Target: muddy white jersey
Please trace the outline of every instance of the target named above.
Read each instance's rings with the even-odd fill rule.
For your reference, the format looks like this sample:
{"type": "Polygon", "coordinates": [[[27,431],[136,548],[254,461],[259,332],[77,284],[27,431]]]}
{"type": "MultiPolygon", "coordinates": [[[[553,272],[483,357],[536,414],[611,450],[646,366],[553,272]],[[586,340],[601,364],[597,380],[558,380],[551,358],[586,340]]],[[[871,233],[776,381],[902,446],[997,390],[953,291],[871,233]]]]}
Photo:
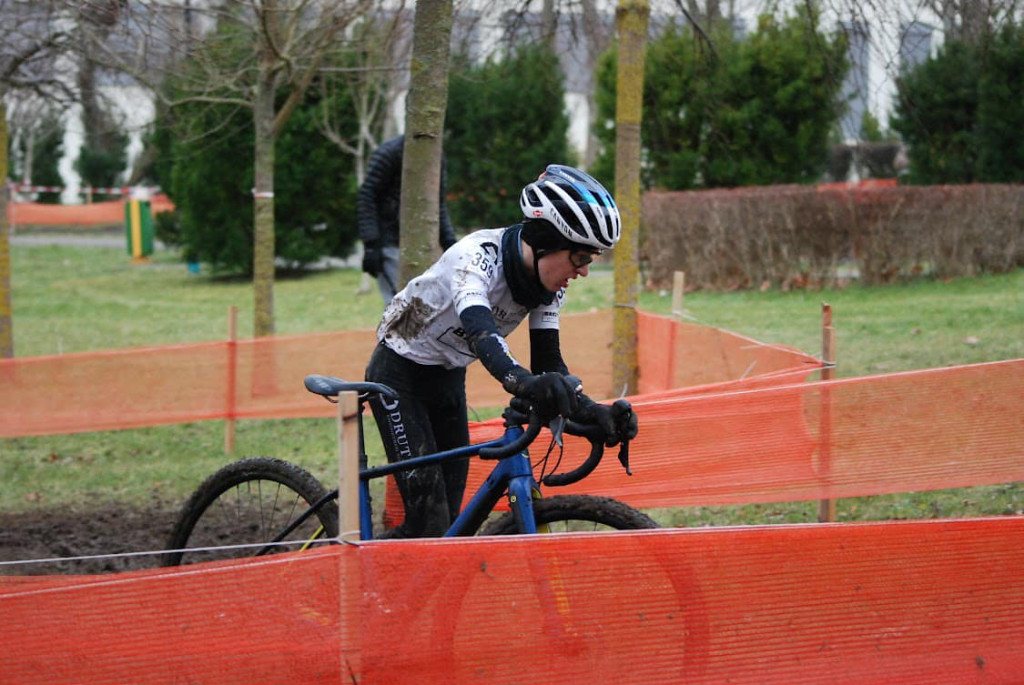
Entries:
{"type": "Polygon", "coordinates": [[[531,311],[514,301],[506,279],[501,246],[503,234],[508,228],[480,230],[470,234],[448,249],[426,272],[412,280],[394,298],[385,311],[377,332],[378,340],[403,357],[421,364],[454,368],[466,366],[476,359],[467,341],[458,315],[470,306],[484,306],[491,312],[500,335],[506,337],[529,315],[530,329],[559,329],[559,309],[564,303],[565,289],[560,289],[550,305],[542,305],[531,311]]]}

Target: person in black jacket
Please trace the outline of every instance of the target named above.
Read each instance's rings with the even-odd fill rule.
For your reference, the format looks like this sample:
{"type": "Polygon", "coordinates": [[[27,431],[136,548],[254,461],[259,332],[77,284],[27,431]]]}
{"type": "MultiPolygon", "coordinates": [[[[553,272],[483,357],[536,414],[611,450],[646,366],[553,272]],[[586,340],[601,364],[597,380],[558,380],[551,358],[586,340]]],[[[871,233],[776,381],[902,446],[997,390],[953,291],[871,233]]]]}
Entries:
{"type": "MultiPolygon", "coordinates": [[[[357,219],[359,232],[364,248],[362,270],[376,279],[386,307],[397,292],[399,249],[399,217],[404,136],[397,136],[381,144],[371,157],[366,175],[357,195],[357,219]]],[[[444,163],[442,159],[440,190],[440,219],[439,242],[443,251],[456,242],[456,235],[448,214],[445,198],[446,188],[444,163]]]]}

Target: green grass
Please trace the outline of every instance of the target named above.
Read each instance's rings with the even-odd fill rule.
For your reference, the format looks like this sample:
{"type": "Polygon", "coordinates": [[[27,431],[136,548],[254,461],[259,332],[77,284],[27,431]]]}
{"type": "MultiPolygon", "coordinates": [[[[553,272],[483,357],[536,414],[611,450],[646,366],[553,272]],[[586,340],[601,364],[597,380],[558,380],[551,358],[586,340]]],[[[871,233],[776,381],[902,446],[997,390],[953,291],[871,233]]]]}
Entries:
{"type": "MultiPolygon", "coordinates": [[[[850,286],[840,290],[777,292],[692,293],[684,297],[684,307],[698,322],[721,327],[761,341],[788,345],[818,356],[821,349],[821,306],[824,301],[832,306],[839,376],[857,376],[1024,357],[1024,269],[1013,273],[944,282],[927,279],[881,287],[850,286]]],[[[641,307],[649,311],[667,314],[671,311],[671,296],[645,292],[641,297],[641,307]]]]}
{"type": "MultiPolygon", "coordinates": [[[[18,357],[137,346],[217,340],[227,338],[227,311],[232,305],[238,308],[238,336],[247,338],[252,332],[252,287],[247,281],[188,274],[185,265],[169,252],[158,252],[150,264],[134,265],[123,251],[109,248],[54,246],[15,246],[12,251],[15,352],[18,357]]],[[[374,328],[382,310],[382,301],[376,290],[357,296],[361,276],[353,270],[318,271],[306,276],[280,279],[275,287],[276,333],[283,335],[346,328],[374,328]]]]}
{"type": "MultiPolygon", "coordinates": [[[[1024,357],[1024,269],[1015,273],[943,282],[925,279],[883,287],[852,287],[829,291],[689,293],[683,307],[699,323],[721,327],[766,342],[788,345],[816,355],[820,349],[820,303],[832,304],[840,376],[853,376],[1024,357]]],[[[216,340],[227,337],[227,308],[238,307],[238,336],[247,337],[252,331],[252,291],[249,283],[190,274],[172,251],[159,251],[149,265],[133,265],[122,248],[15,245],[12,250],[15,350],[18,357],[148,345],[216,340]]],[[[176,501],[186,497],[206,475],[233,458],[263,454],[295,460],[326,481],[336,480],[334,425],[330,420],[239,421],[234,455],[223,453],[223,424],[211,422],[87,434],[0,440],[0,511],[25,511],[34,508],[117,500],[140,502],[152,497],[176,501]]],[[[376,289],[358,295],[361,276],[356,270],[331,270],[278,280],[274,291],[277,334],[375,327],[383,307],[376,289]]],[[[839,519],[850,520],[1016,513],[1024,500],[1015,484],[981,488],[839,501],[839,519]]],[[[696,507],[654,513],[663,524],[708,525],[815,520],[816,503],[785,503],[731,507],[696,507]]],[[[600,269],[570,286],[569,312],[611,307],[613,278],[609,271],[600,269]]],[[[647,311],[670,314],[671,294],[642,293],[640,306],[647,311]]],[[[371,456],[380,460],[380,444],[370,441],[371,456]]]]}

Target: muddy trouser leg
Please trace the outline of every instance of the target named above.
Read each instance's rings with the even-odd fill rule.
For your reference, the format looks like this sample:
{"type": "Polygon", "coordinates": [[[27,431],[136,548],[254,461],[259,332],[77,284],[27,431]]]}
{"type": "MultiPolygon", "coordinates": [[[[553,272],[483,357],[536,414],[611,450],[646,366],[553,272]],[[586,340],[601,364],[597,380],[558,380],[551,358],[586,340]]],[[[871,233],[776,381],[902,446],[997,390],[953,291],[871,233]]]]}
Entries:
{"type": "MultiPolygon", "coordinates": [[[[390,463],[466,444],[468,439],[465,411],[465,369],[446,370],[441,367],[419,365],[403,358],[381,345],[377,346],[367,368],[366,379],[388,385],[399,394],[399,399],[382,401],[373,397],[370,403],[390,463]],[[454,429],[460,419],[462,425],[461,430],[454,429]],[[458,414],[460,399],[462,408],[461,419],[458,414]]],[[[403,537],[440,536],[446,531],[452,519],[452,511],[458,512],[469,460],[444,465],[423,467],[395,474],[405,507],[405,520],[394,534],[403,537]],[[449,502],[449,490],[453,500],[449,502]]]]}
{"type": "MultiPolygon", "coordinates": [[[[436,443],[439,450],[449,450],[469,445],[469,434],[465,388],[465,368],[448,371],[451,386],[441,389],[442,395],[429,404],[436,443]]],[[[446,462],[443,466],[443,475],[450,520],[454,521],[460,512],[465,489],[469,465],[469,457],[446,462]]]]}

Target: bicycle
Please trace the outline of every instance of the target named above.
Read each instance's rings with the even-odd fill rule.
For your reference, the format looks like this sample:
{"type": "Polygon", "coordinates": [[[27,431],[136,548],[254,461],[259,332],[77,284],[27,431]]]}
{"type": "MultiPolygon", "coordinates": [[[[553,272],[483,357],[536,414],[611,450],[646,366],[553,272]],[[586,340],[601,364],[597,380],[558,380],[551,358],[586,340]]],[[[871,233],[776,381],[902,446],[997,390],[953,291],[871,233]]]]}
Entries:
{"type": "MultiPolygon", "coordinates": [[[[373,540],[370,481],[404,470],[474,456],[497,462],[489,475],[444,536],[527,534],[552,531],[559,522],[566,532],[607,529],[624,531],[659,527],[649,516],[615,499],[589,495],[559,495],[542,499],[540,485],[563,486],[582,480],[594,470],[603,458],[606,436],[601,428],[543,416],[514,398],[503,413],[504,433],[501,438],[374,467],[367,467],[362,418],[367,401],[374,393],[386,401],[398,398],[392,389],[380,383],[348,382],[328,376],[312,375],[305,377],[305,388],[335,403],[342,392],[358,393],[358,415],[360,540],[373,540]],[[561,447],[563,433],[585,437],[591,444],[590,454],[577,468],[565,473],[545,473],[555,444],[561,447]],[[546,423],[552,429],[552,445],[541,460],[541,479],[535,478],[528,450],[546,423]],[[488,521],[503,495],[507,496],[510,510],[488,521]]],[[[316,545],[338,541],[338,489],[329,491],[311,474],[298,465],[270,457],[247,458],[225,466],[205,480],[186,503],[170,535],[162,565],[167,566],[304,549],[316,545]]],[[[620,443],[619,461],[630,475],[628,456],[629,442],[620,443]]]]}

